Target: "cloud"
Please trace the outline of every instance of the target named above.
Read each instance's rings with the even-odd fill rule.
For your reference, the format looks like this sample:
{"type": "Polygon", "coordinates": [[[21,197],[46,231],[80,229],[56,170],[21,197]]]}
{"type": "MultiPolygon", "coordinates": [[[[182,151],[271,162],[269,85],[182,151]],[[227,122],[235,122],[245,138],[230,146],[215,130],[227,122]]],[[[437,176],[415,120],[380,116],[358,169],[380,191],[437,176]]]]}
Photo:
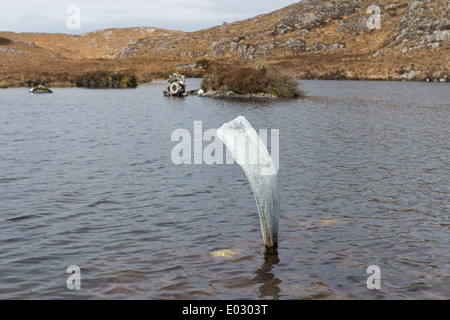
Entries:
{"type": "Polygon", "coordinates": [[[0,13],[0,30],[7,30],[19,32],[50,32],[81,33],[99,29],[114,27],[128,27],[147,26],[193,31],[221,24],[223,21],[232,22],[279,9],[290,4],[293,0],[279,0],[275,2],[271,0],[250,0],[246,1],[234,0],[221,1],[217,0],[131,0],[127,1],[109,0],[61,0],[57,1],[45,0],[36,1],[28,0],[17,0],[13,2],[4,4],[0,13]],[[66,21],[69,16],[66,9],[73,4],[81,8],[81,30],[67,30],[66,21]]]}
{"type": "Polygon", "coordinates": [[[214,1],[210,0],[164,0],[163,2],[168,3],[166,4],[170,6],[175,5],[180,5],[185,7],[189,6],[194,7],[199,7],[203,8],[214,7],[214,1]]]}

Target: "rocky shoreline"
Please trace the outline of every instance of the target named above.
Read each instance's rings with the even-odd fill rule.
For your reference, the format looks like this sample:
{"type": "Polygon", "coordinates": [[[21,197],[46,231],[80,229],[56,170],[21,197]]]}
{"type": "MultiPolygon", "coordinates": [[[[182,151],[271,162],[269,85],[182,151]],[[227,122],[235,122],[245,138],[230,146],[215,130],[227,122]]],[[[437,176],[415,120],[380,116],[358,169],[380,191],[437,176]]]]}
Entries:
{"type": "MultiPolygon", "coordinates": [[[[381,78],[373,79],[360,77],[362,78],[328,77],[301,77],[300,80],[315,81],[321,80],[340,81],[368,81],[405,82],[420,82],[439,83],[450,82],[450,77],[428,77],[424,76],[420,77],[415,76],[412,80],[410,76],[413,72],[406,72],[403,77],[395,78],[387,78],[385,79],[381,78]]],[[[208,92],[199,94],[199,96],[207,97],[238,98],[248,98],[279,99],[278,97],[268,94],[263,93],[244,95],[237,94],[231,91],[226,92],[208,91],[208,92]]],[[[0,89],[15,88],[30,88],[30,86],[25,83],[13,83],[0,80],[0,89]]],[[[76,84],[68,82],[51,82],[51,87],[56,88],[77,88],[76,84]]],[[[138,83],[140,86],[148,83],[152,83],[153,81],[138,83]]],[[[163,80],[154,80],[158,82],[163,80]]],[[[192,96],[192,93],[188,94],[192,96]]]]}
{"type": "Polygon", "coordinates": [[[243,94],[238,94],[232,91],[221,91],[211,90],[204,92],[203,90],[199,90],[196,94],[200,97],[222,98],[241,99],[255,99],[272,100],[283,99],[281,98],[271,94],[265,93],[243,94]]]}

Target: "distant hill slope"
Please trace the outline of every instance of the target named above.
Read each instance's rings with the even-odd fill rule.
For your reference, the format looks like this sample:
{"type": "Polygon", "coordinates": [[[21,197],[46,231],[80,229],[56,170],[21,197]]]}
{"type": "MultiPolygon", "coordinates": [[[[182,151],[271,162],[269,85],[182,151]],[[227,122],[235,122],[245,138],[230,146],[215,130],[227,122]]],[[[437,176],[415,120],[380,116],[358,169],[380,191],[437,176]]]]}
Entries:
{"type": "Polygon", "coordinates": [[[0,80],[19,83],[28,77],[43,76],[54,82],[71,82],[73,77],[81,72],[99,70],[134,71],[142,82],[178,70],[190,74],[201,75],[203,71],[196,62],[207,59],[213,63],[239,62],[254,66],[269,65],[293,72],[304,78],[317,79],[391,79],[420,80],[449,79],[450,61],[450,3],[446,0],[409,1],[337,0],[330,1],[318,0],[303,0],[280,10],[245,20],[194,32],[186,32],[149,28],[106,29],[79,35],[24,33],[20,34],[0,32],[0,36],[12,40],[11,44],[0,44],[0,80]],[[381,29],[368,30],[367,21],[373,13],[367,13],[367,8],[372,5],[378,5],[381,15],[381,29]]]}
{"type": "Polygon", "coordinates": [[[149,27],[137,27],[139,28],[108,29],[104,29],[78,35],[58,34],[32,33],[20,33],[0,32],[0,37],[2,37],[30,43],[32,42],[37,46],[43,48],[50,49],[61,54],[70,59],[83,59],[114,58],[127,44],[132,43],[142,38],[150,38],[165,35],[170,35],[179,34],[181,31],[174,31],[149,27]]]}

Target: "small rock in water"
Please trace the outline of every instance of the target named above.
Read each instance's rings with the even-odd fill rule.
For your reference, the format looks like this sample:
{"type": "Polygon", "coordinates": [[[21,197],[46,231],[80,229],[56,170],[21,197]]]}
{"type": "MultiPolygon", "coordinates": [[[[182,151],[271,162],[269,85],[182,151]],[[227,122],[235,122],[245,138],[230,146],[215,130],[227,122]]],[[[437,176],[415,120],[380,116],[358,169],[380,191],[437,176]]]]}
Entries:
{"type": "Polygon", "coordinates": [[[324,219],[319,219],[311,221],[305,222],[300,222],[298,225],[301,227],[311,228],[326,227],[331,227],[336,225],[339,223],[338,220],[337,220],[333,218],[322,218],[324,219]]]}
{"type": "Polygon", "coordinates": [[[28,92],[33,93],[53,93],[50,89],[42,85],[38,85],[37,87],[34,87],[28,92]]]}
{"type": "Polygon", "coordinates": [[[218,249],[220,250],[215,250],[210,252],[210,256],[213,258],[223,257],[224,258],[229,258],[236,257],[239,253],[239,251],[235,249],[218,249]]]}

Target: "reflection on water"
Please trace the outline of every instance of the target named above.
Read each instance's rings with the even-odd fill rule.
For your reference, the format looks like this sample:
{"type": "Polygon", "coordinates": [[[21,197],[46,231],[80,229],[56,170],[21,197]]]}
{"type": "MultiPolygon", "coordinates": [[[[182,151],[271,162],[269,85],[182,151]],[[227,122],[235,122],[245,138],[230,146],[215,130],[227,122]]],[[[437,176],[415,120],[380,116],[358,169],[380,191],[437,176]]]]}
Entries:
{"type": "Polygon", "coordinates": [[[263,299],[268,299],[279,300],[280,289],[278,285],[283,281],[276,277],[274,273],[271,272],[274,266],[278,264],[280,260],[277,252],[270,252],[264,254],[264,262],[262,266],[256,271],[256,275],[253,280],[260,284],[259,290],[261,294],[258,298],[263,299]]]}
{"type": "MultiPolygon", "coordinates": [[[[53,95],[31,95],[22,89],[0,90],[0,298],[135,299],[450,299],[449,238],[450,97],[447,83],[415,83],[304,81],[307,97],[301,100],[269,102],[216,100],[203,98],[167,99],[161,95],[165,84],[156,83],[133,90],[107,90],[57,89],[53,95]],[[256,129],[280,129],[280,236],[278,254],[264,255],[259,220],[254,197],[239,165],[173,165],[171,133],[178,128],[193,131],[195,121],[203,121],[203,129],[216,128],[240,115],[244,115],[256,129]],[[67,269],[71,264],[81,267],[81,290],[75,292],[66,289],[67,269]],[[381,270],[381,290],[368,290],[366,268],[377,264],[381,270]]],[[[190,80],[187,87],[196,89],[200,80],[190,80]]]]}

